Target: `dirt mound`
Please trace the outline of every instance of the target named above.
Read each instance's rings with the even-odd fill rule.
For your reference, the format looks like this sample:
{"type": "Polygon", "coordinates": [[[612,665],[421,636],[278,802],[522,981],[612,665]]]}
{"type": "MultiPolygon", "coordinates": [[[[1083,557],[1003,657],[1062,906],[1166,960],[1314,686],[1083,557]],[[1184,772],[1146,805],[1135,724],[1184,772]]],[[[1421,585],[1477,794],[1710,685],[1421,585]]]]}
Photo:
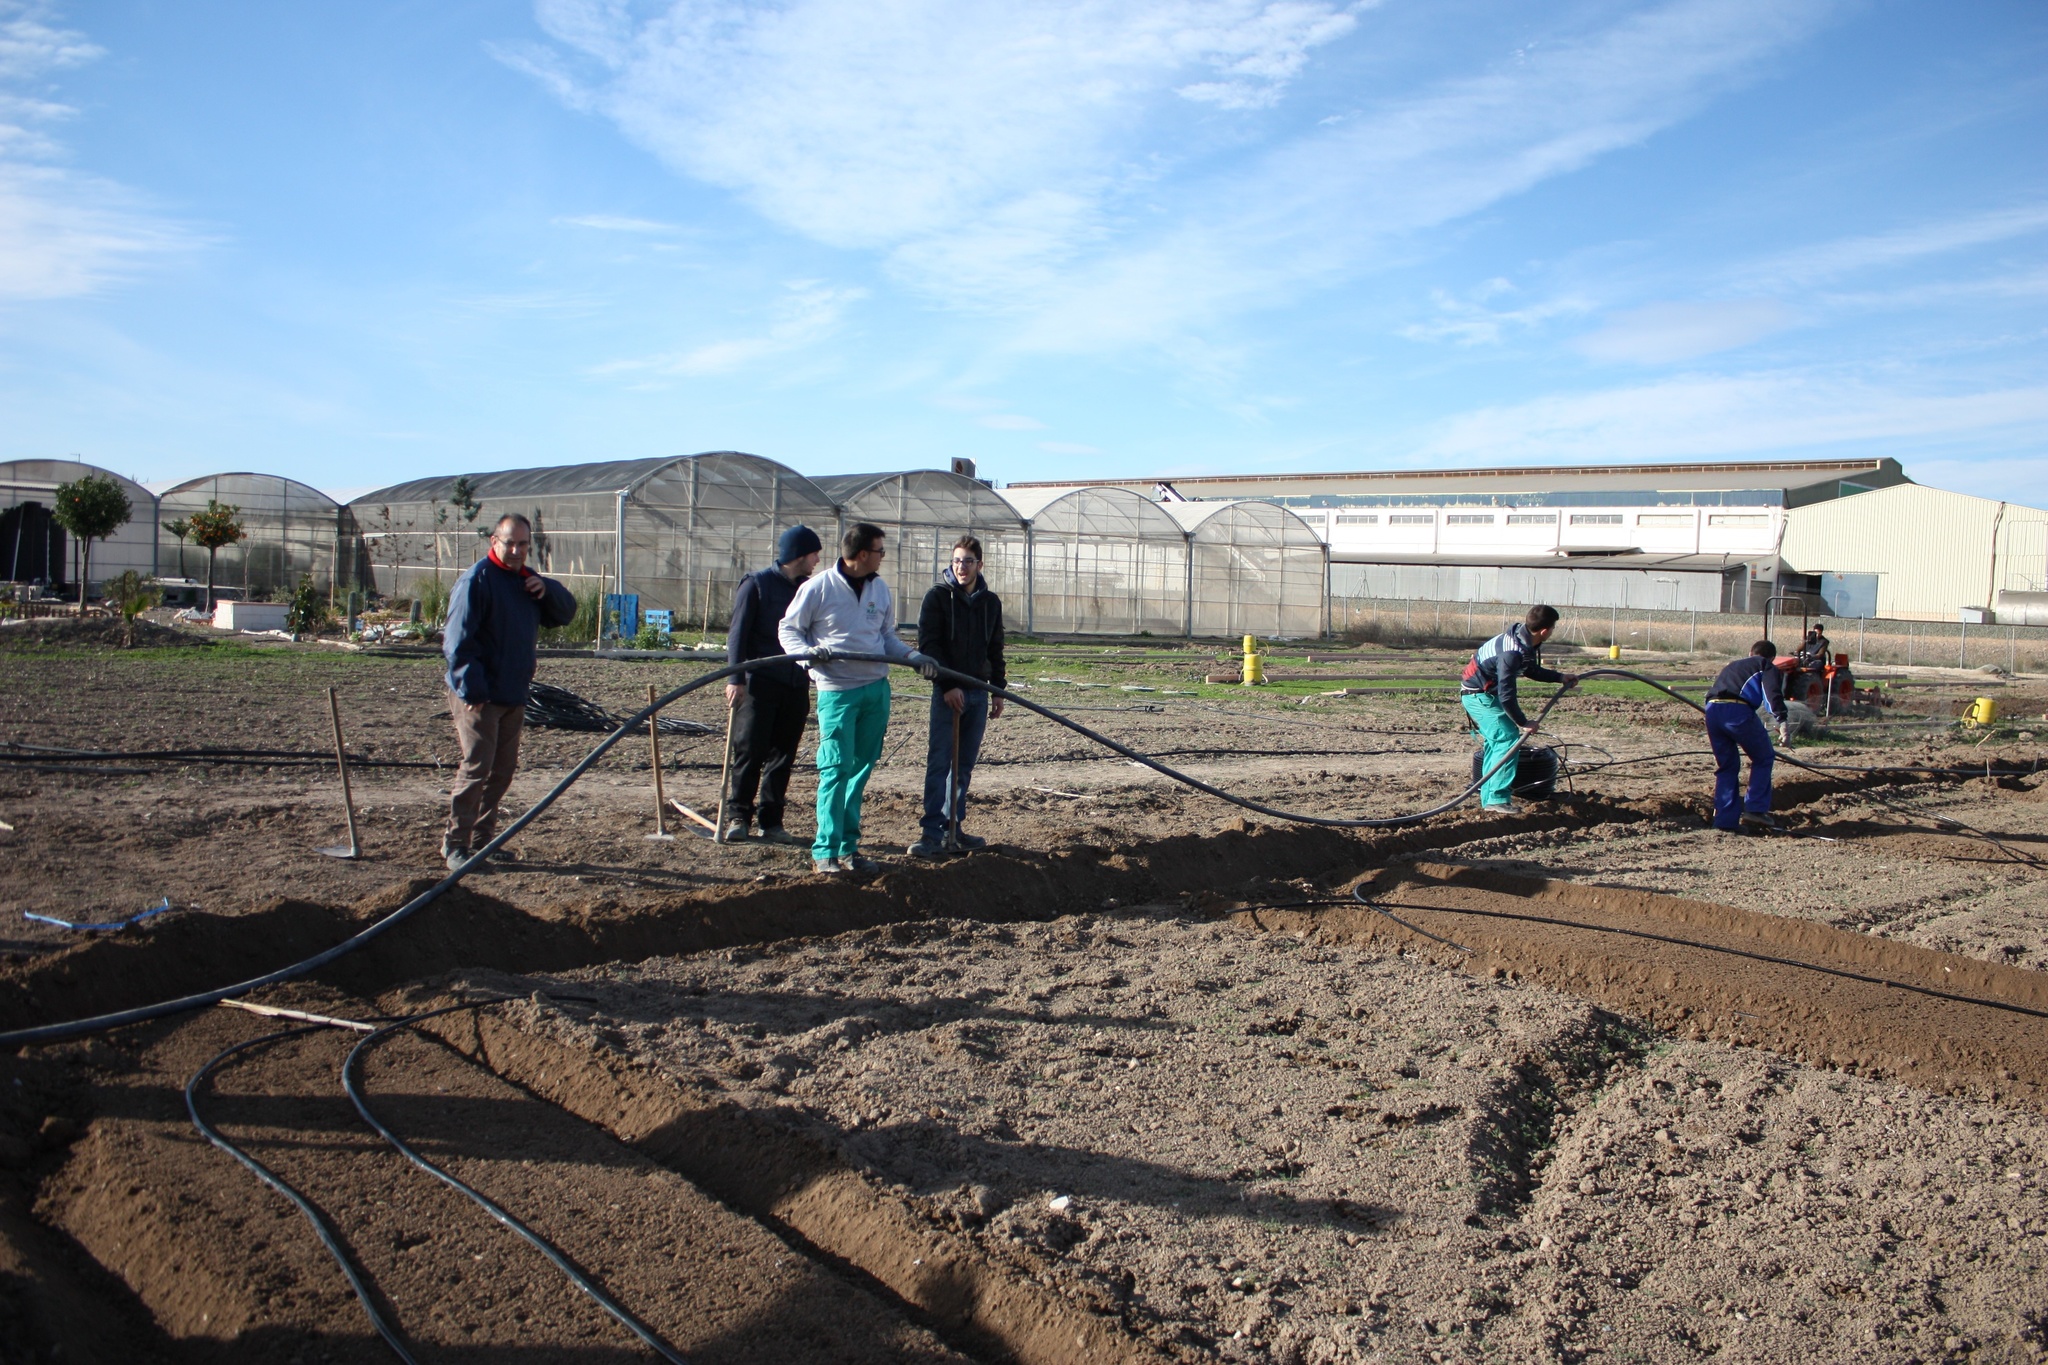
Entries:
{"type": "MultiPolygon", "coordinates": [[[[0,627],[0,649],[64,647],[98,649],[128,648],[128,628],[122,621],[103,618],[80,619],[65,617],[9,622],[0,627]]],[[[205,636],[139,619],[133,623],[133,645],[140,648],[210,646],[215,641],[205,636]]]]}

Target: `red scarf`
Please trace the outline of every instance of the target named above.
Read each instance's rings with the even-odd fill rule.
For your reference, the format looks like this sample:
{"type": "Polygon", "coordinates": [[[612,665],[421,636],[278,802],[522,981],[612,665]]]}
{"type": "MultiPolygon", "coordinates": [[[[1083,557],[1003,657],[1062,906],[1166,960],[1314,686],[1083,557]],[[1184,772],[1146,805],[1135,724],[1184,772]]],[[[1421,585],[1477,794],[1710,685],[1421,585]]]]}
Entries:
{"type": "MultiPolygon", "coordinates": [[[[488,557],[495,566],[508,572],[512,571],[499,556],[496,546],[492,544],[488,552],[488,557]]],[[[523,567],[517,571],[522,578],[534,576],[534,571],[529,567],[523,567]]]]}

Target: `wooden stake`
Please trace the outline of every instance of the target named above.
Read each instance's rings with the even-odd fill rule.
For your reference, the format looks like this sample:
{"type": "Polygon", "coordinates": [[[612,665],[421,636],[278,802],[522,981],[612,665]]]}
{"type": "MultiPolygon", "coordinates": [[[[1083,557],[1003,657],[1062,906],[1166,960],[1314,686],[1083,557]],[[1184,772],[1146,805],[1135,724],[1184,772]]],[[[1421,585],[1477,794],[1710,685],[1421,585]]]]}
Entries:
{"type": "MultiPolygon", "coordinates": [[[[657,829],[655,833],[646,837],[651,840],[670,840],[674,837],[665,830],[665,803],[658,732],[658,713],[650,713],[648,720],[652,768],[653,772],[657,829]]],[[[655,702],[657,694],[654,683],[648,683],[647,688],[647,699],[650,706],[655,702]]]]}
{"type": "Polygon", "coordinates": [[[337,763],[344,797],[349,841],[347,848],[319,848],[320,853],[337,858],[354,859],[359,857],[361,852],[356,817],[353,807],[351,784],[346,762],[343,733],[339,715],[336,689],[330,686],[327,691],[337,763]]]}
{"type": "Polygon", "coordinates": [[[692,821],[701,826],[715,835],[718,827],[709,819],[678,801],[670,798],[668,805],[692,821]]]}
{"type": "Polygon", "coordinates": [[[714,830],[714,842],[725,843],[725,829],[728,806],[727,795],[732,753],[732,737],[737,707],[729,704],[725,740],[724,757],[721,768],[717,816],[717,824],[714,830]]]}

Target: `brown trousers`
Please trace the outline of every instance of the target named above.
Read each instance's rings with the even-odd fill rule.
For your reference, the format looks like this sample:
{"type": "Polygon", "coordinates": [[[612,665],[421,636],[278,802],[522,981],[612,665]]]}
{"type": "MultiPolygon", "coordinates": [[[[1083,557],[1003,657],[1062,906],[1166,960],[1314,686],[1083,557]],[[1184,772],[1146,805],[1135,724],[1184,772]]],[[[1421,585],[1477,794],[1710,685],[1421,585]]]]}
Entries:
{"type": "Polygon", "coordinates": [[[508,789],[516,769],[523,726],[523,707],[488,703],[470,704],[451,693],[451,712],[462,756],[451,793],[449,818],[443,840],[446,848],[467,852],[484,846],[494,835],[499,803],[508,789]]]}

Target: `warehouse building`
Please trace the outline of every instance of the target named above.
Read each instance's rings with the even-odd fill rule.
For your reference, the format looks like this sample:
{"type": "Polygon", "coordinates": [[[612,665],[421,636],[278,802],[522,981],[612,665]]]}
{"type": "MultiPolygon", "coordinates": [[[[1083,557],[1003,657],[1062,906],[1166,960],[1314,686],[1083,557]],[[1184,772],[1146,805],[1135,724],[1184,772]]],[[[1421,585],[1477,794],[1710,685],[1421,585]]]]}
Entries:
{"type": "Polygon", "coordinates": [[[1010,486],[1009,497],[1043,499],[1084,487],[1142,493],[1168,504],[1256,498],[1286,507],[1317,532],[1329,549],[1332,597],[1507,603],[1545,600],[1563,607],[1750,612],[1774,597],[1791,596],[1834,616],[1901,615],[1955,621],[1963,610],[1996,611],[1999,592],[2022,592],[2042,576],[2041,556],[2028,547],[2041,513],[1914,485],[1896,460],[1874,459],[1226,476],[1010,486]],[[1911,530],[1916,521],[1943,529],[1935,536],[1911,530]]]}

